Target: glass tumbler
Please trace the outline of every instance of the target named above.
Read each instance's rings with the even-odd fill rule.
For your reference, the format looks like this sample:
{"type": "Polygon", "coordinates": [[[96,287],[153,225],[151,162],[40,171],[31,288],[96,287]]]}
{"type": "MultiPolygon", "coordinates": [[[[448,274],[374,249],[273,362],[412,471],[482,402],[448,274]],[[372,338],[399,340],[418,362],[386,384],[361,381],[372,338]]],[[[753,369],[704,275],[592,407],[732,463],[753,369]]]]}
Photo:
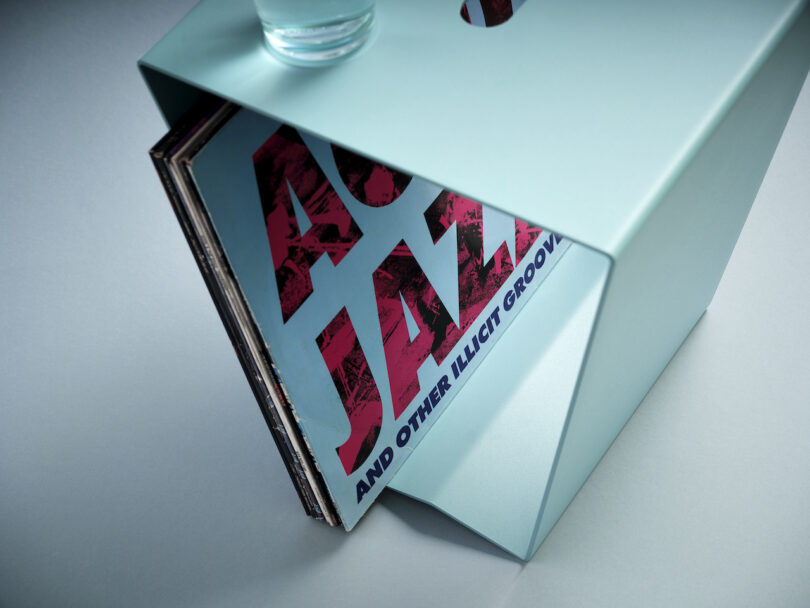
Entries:
{"type": "Polygon", "coordinates": [[[254,0],[262,25],[266,44],[270,52],[279,59],[289,64],[305,66],[318,66],[333,63],[349,55],[361,47],[369,36],[374,18],[374,0],[254,0]]]}

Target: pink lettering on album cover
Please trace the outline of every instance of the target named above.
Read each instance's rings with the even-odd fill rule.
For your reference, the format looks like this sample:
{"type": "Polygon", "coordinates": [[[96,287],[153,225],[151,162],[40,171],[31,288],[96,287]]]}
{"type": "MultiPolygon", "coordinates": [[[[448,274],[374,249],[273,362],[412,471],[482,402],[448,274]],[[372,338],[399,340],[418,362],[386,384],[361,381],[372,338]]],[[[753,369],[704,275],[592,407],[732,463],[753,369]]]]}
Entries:
{"type": "Polygon", "coordinates": [[[417,371],[428,355],[432,354],[439,365],[450,350],[444,346],[446,342],[457,343],[462,334],[403,239],[373,273],[373,279],[395,418],[400,416],[420,390],[417,371]],[[411,340],[403,307],[403,299],[420,332],[411,340]]]}
{"type": "MultiPolygon", "coordinates": [[[[372,276],[395,420],[399,418],[420,392],[418,370],[430,354],[440,366],[541,235],[542,229],[515,219],[515,263],[511,259],[506,241],[501,243],[493,255],[484,260],[483,207],[477,202],[443,190],[423,214],[434,244],[456,224],[456,262],[458,275],[459,322],[457,326],[405,241],[401,240],[375,270],[372,276]],[[409,329],[409,315],[416,327],[409,329]]],[[[310,270],[325,252],[336,267],[362,237],[362,232],[297,131],[283,125],[252,155],[280,300],[282,319],[286,323],[314,291],[310,270]],[[294,208],[294,195],[312,225],[302,234],[294,208]]],[[[381,432],[383,411],[379,390],[345,306],[317,336],[316,342],[341,401],[350,426],[349,438],[335,450],[347,476],[355,472],[369,459],[381,432]]],[[[397,200],[413,178],[333,145],[333,157],[342,180],[356,201],[371,207],[383,207],[397,200]]],[[[369,488],[390,462],[391,454],[383,453],[368,477],[369,488]]],[[[459,361],[453,363],[454,378],[459,375],[459,361]]],[[[474,335],[472,343],[476,353],[480,347],[474,335]]],[[[427,397],[433,404],[433,392],[427,397]]]]}
{"type": "Polygon", "coordinates": [[[450,339],[444,341],[438,351],[438,356],[443,359],[455,345],[458,340],[473,323],[513,270],[513,266],[506,242],[502,242],[490,260],[484,261],[483,242],[483,208],[479,203],[445,190],[441,192],[424,214],[433,242],[437,242],[455,222],[457,229],[457,249],[460,331],[454,335],[455,341],[450,339]]]}
{"type": "Polygon", "coordinates": [[[518,266],[526,254],[539,237],[542,232],[542,228],[530,224],[520,219],[515,219],[515,250],[516,256],[515,265],[518,266]]]}
{"type": "Polygon", "coordinates": [[[281,305],[283,322],[287,322],[314,290],[309,270],[324,252],[336,266],[363,235],[360,229],[297,132],[289,126],[282,126],[254,153],[253,160],[276,278],[281,305]],[[290,186],[294,191],[312,226],[302,236],[293,208],[290,186]]]}
{"type": "Polygon", "coordinates": [[[347,475],[353,473],[369,456],[378,438],[382,422],[382,403],[377,386],[345,306],[333,319],[316,339],[319,348],[339,395],[350,424],[350,435],[346,442],[336,449],[339,458],[347,475]]]}
{"type": "Polygon", "coordinates": [[[332,144],[332,150],[337,169],[343,182],[352,195],[360,202],[371,207],[382,207],[392,203],[398,198],[411,182],[412,177],[382,164],[332,144]]]}

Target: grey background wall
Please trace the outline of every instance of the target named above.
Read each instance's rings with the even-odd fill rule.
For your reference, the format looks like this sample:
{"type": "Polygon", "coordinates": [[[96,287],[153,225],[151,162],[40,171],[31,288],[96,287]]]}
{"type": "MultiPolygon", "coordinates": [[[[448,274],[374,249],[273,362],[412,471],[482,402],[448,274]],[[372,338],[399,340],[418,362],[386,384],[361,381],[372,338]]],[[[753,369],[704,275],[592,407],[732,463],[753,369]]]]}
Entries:
{"type": "Polygon", "coordinates": [[[0,398],[0,606],[119,606],[316,605],[621,606],[800,606],[810,604],[810,522],[810,319],[807,314],[810,293],[810,85],[806,84],[712,305],[530,564],[521,564],[440,514],[400,496],[387,493],[351,535],[305,518],[145,152],[166,130],[135,68],[135,61],[193,5],[191,1],[85,2],[4,2],[0,8],[0,398]]]}

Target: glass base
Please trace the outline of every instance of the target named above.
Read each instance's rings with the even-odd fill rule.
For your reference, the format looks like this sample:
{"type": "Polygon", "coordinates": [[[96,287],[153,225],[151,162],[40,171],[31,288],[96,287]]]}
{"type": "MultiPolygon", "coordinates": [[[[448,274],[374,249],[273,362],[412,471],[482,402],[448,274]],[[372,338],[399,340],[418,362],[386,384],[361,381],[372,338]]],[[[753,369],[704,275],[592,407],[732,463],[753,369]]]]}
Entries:
{"type": "Polygon", "coordinates": [[[332,22],[315,26],[284,26],[263,22],[265,43],[271,54],[286,63],[299,66],[321,66],[331,64],[348,56],[360,48],[368,38],[372,27],[374,14],[372,7],[362,14],[354,18],[332,22]]]}

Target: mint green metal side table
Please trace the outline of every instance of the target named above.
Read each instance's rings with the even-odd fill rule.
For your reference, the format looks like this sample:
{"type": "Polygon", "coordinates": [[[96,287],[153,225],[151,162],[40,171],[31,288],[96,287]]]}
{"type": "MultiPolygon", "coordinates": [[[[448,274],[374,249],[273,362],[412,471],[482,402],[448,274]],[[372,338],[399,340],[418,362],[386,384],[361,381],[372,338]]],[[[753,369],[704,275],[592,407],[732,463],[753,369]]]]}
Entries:
{"type": "Polygon", "coordinates": [[[524,560],[531,557],[711,301],[810,64],[810,9],[805,2],[778,0],[652,2],[639,0],[597,1],[528,0],[511,20],[495,28],[472,27],[459,17],[460,1],[378,0],[376,36],[355,58],[324,70],[295,69],[276,62],[264,50],[251,0],[204,0],[140,61],[141,70],[167,122],[172,124],[206,90],[570,238],[578,245],[549,279],[549,289],[538,293],[389,485],[433,505],[524,560]]]}

